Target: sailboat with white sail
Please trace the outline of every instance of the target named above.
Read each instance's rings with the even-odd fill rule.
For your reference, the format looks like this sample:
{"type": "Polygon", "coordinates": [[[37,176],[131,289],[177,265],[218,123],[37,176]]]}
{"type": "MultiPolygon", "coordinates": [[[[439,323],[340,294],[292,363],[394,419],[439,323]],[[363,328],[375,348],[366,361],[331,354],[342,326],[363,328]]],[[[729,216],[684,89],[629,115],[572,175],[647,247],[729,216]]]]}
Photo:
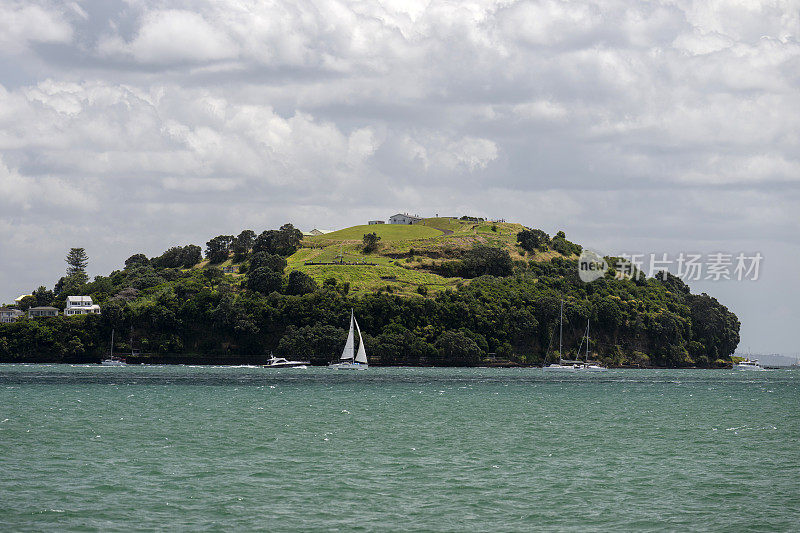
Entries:
{"type": "Polygon", "coordinates": [[[363,336],[357,321],[355,317],[352,309],[351,314],[349,331],[345,346],[338,362],[329,364],[329,368],[344,369],[367,369],[368,365],[363,336]],[[358,334],[359,340],[359,345],[357,350],[355,350],[355,344],[354,327],[358,334]]]}

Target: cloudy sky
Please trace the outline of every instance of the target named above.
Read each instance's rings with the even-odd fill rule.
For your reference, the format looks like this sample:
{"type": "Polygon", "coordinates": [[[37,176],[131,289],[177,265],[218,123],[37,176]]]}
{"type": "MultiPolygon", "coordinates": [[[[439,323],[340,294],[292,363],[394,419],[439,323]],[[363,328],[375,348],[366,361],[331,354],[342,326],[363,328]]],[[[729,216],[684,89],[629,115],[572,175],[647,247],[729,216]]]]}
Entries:
{"type": "Polygon", "coordinates": [[[563,229],[572,240],[608,253],[763,253],[759,281],[693,281],[693,290],[712,293],[742,319],[742,347],[757,352],[797,352],[800,291],[800,4],[797,0],[532,1],[414,1],[82,0],[0,0],[0,301],[8,301],[43,284],[51,287],[64,270],[68,247],[84,246],[90,256],[89,274],[106,274],[135,252],[155,255],[175,244],[203,244],[212,236],[248,228],[260,231],[290,221],[302,229],[343,227],[405,211],[424,215],[464,213],[516,221],[553,233],[563,229]]]}

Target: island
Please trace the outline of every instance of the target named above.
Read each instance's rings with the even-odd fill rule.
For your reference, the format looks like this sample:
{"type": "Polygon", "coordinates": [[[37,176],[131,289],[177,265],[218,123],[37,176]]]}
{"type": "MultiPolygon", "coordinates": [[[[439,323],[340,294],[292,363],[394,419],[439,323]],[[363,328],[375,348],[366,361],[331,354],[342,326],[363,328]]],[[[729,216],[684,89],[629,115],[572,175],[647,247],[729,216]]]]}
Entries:
{"type": "Polygon", "coordinates": [[[70,250],[68,272],[49,289],[41,286],[7,308],[15,317],[0,324],[0,362],[96,363],[111,354],[125,356],[132,363],[262,364],[273,354],[324,364],[337,358],[346,338],[349,316],[354,309],[364,330],[370,365],[474,366],[479,365],[540,365],[557,357],[588,357],[610,367],[729,367],[739,340],[739,320],[726,307],[707,294],[693,294],[681,279],[671,274],[650,277],[635,269],[623,277],[612,267],[591,283],[580,279],[577,265],[583,249],[559,231],[554,235],[520,224],[465,215],[427,218],[396,214],[388,224],[378,221],[329,232],[318,230],[306,235],[290,224],[258,233],[248,229],[236,235],[219,235],[208,240],[204,249],[196,245],[174,246],[155,258],[134,252],[117,271],[89,280],[85,272],[87,257],[82,247],[70,250]],[[78,297],[87,297],[97,311],[67,315],[62,311],[78,297]],[[562,353],[557,355],[561,304],[563,308],[562,353]],[[588,355],[583,340],[587,323],[592,325],[588,355]],[[35,308],[53,309],[46,317],[28,312],[35,308]]]}

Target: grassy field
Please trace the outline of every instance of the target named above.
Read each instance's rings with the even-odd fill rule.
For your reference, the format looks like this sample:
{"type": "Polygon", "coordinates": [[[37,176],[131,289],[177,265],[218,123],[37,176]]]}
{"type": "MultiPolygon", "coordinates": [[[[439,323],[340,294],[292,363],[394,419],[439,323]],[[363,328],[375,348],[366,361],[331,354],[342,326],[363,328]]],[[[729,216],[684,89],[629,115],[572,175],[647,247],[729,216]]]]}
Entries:
{"type": "Polygon", "coordinates": [[[349,281],[352,293],[361,294],[373,292],[378,289],[385,289],[388,285],[393,292],[403,294],[417,294],[417,289],[421,286],[425,286],[430,296],[448,287],[454,287],[462,280],[458,278],[445,278],[431,273],[404,268],[398,263],[387,262],[374,266],[336,265],[305,265],[301,263],[292,263],[287,268],[287,272],[294,270],[299,270],[309,275],[320,285],[328,278],[335,278],[339,284],[349,281]]]}
{"type": "Polygon", "coordinates": [[[401,240],[427,239],[442,235],[442,232],[430,227],[419,225],[380,224],[378,225],[361,225],[343,229],[320,236],[307,237],[303,240],[312,243],[321,243],[333,241],[361,241],[364,234],[375,232],[380,237],[382,242],[387,242],[401,240]]]}

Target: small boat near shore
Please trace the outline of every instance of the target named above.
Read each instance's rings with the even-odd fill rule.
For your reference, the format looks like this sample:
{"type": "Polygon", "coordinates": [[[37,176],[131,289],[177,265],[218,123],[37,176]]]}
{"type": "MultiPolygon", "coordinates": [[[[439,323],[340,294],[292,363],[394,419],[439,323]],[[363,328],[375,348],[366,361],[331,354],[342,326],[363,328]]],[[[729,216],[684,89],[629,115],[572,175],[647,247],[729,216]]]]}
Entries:
{"type": "Polygon", "coordinates": [[[758,360],[745,359],[733,365],[733,369],[747,371],[765,371],[766,369],[760,364],[758,360]]]}
{"type": "Polygon", "coordinates": [[[115,331],[112,327],[111,339],[109,353],[108,357],[102,360],[100,364],[103,366],[127,366],[126,358],[113,355],[114,349],[114,335],[115,331]]]}
{"type": "Polygon", "coordinates": [[[305,369],[309,364],[310,366],[310,361],[295,361],[287,360],[286,358],[271,356],[265,365],[261,365],[265,368],[294,368],[305,369]]]}

